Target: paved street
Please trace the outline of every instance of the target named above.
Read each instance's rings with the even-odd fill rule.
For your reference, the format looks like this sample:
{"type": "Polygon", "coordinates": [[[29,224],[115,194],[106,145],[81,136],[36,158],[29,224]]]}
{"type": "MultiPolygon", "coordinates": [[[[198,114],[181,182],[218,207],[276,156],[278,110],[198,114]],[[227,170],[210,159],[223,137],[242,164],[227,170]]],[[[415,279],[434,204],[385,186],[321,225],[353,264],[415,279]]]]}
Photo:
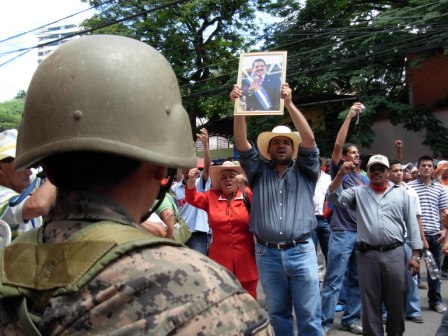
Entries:
{"type": "MultiPolygon", "coordinates": [[[[427,290],[419,290],[421,299],[422,315],[424,320],[424,324],[419,324],[408,321],[406,321],[405,329],[406,328],[404,335],[409,336],[434,336],[440,323],[442,315],[428,309],[427,298],[427,290]]],[[[340,317],[342,313],[337,313],[335,319],[330,335],[333,336],[349,336],[353,334],[339,329],[340,323],[340,317]]],[[[443,301],[448,307],[448,278],[442,278],[442,295],[443,301]]],[[[265,307],[265,298],[260,285],[259,284],[258,296],[258,300],[261,306],[265,307]]],[[[422,266],[422,279],[426,284],[426,269],[423,263],[422,266]]]]}

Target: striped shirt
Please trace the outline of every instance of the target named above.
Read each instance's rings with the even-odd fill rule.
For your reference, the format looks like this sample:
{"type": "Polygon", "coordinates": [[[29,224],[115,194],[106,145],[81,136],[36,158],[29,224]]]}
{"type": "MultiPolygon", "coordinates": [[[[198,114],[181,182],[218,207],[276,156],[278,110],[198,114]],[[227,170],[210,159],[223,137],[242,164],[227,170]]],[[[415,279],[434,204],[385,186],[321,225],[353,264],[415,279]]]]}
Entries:
{"type": "Polygon", "coordinates": [[[434,180],[426,187],[419,177],[417,179],[408,183],[408,186],[413,188],[416,191],[419,198],[422,214],[422,221],[424,233],[428,235],[433,235],[438,233],[441,229],[440,218],[440,211],[448,208],[448,199],[447,194],[442,185],[434,180]]]}

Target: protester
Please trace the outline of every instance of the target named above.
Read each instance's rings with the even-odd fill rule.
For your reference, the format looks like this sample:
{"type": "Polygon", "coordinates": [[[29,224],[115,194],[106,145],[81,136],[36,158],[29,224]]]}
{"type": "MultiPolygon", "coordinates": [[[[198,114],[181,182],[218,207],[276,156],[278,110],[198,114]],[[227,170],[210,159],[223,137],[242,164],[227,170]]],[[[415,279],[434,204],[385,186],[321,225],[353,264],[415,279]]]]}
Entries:
{"type": "MultiPolygon", "coordinates": [[[[330,224],[331,232],[329,240],[329,249],[327,257],[327,266],[322,289],[322,328],[325,336],[330,332],[341,291],[344,289],[344,297],[345,301],[344,312],[341,317],[341,328],[356,334],[362,334],[363,330],[359,322],[361,315],[361,304],[359,291],[356,255],[357,221],[354,210],[339,207],[333,209],[330,224]]],[[[360,172],[360,156],[357,146],[351,143],[345,143],[351,120],[359,114],[362,109],[362,104],[358,102],[351,106],[347,115],[337,135],[330,164],[330,174],[333,179],[338,173],[342,163],[350,162],[355,168],[346,174],[342,183],[343,190],[355,186],[368,184],[368,179],[360,172]]]]}
{"type": "Polygon", "coordinates": [[[25,233],[1,252],[2,274],[0,281],[0,334],[22,335],[31,332],[46,335],[74,334],[93,335],[103,334],[130,335],[229,335],[237,331],[242,334],[269,334],[267,318],[254,299],[244,291],[231,273],[204,256],[171,240],[152,236],[137,226],[149,215],[148,210],[156,197],[161,198],[168,187],[159,188],[168,168],[194,166],[196,161],[188,115],[182,106],[180,92],[174,72],[165,58],[155,49],[142,42],[120,36],[92,35],[67,42],[51,53],[38,67],[28,90],[18,141],[15,167],[22,170],[40,162],[47,176],[58,188],[58,196],[48,222],[42,228],[25,233]],[[31,311],[33,318],[26,314],[31,311]]]}
{"type": "MultiPolygon", "coordinates": [[[[423,243],[423,249],[428,249],[428,243],[425,238],[421,218],[421,209],[419,200],[415,190],[408,186],[403,180],[403,169],[400,161],[396,160],[390,160],[389,163],[390,167],[389,174],[389,181],[399,186],[404,187],[409,194],[412,203],[416,213],[418,226],[419,226],[420,237],[423,243]]],[[[408,288],[406,311],[406,319],[415,323],[423,323],[423,318],[421,314],[420,296],[418,290],[418,276],[407,272],[408,288]]],[[[411,247],[408,240],[404,246],[407,260],[411,257],[411,247]]]]}
{"type": "MultiPolygon", "coordinates": [[[[439,269],[441,265],[441,248],[440,244],[444,243],[446,229],[441,229],[441,221],[444,211],[448,209],[448,199],[447,194],[443,186],[433,179],[434,167],[433,157],[428,156],[423,156],[419,158],[417,166],[419,173],[419,177],[415,180],[409,182],[408,186],[413,188],[418,194],[422,212],[422,222],[425,238],[428,243],[428,249],[432,254],[439,269]]],[[[442,314],[448,309],[443,303],[441,295],[441,285],[439,279],[432,279],[427,271],[428,293],[428,303],[430,309],[442,314]]]]}
{"type": "MultiPolygon", "coordinates": [[[[312,200],[319,172],[319,152],[314,140],[314,135],[305,117],[296,107],[292,101],[292,93],[288,83],[281,85],[281,96],[298,132],[292,132],[287,126],[277,126],[270,132],[262,132],[257,139],[258,152],[247,138],[246,117],[239,115],[234,116],[234,136],[240,162],[247,177],[249,185],[253,192],[250,221],[250,229],[256,240],[256,260],[261,282],[266,298],[268,313],[276,335],[294,335],[292,308],[294,309],[299,335],[321,335],[320,315],[319,284],[316,254],[311,234],[316,222],[312,200]]],[[[232,101],[242,96],[242,90],[235,85],[229,96],[232,101]]]]}
{"type": "Polygon", "coordinates": [[[16,238],[20,234],[33,228],[41,226],[43,222],[42,216],[47,214],[55,200],[56,196],[56,189],[50,181],[44,181],[33,174],[31,169],[27,169],[20,171],[15,170],[13,166],[16,154],[16,150],[17,130],[12,129],[0,132],[0,218],[10,226],[12,239],[16,238]],[[19,196],[23,193],[23,197],[19,196]]]}
{"type": "MultiPolygon", "coordinates": [[[[185,200],[186,184],[189,178],[189,171],[191,167],[182,167],[182,180],[172,186],[171,191],[175,198],[177,203],[179,214],[188,225],[192,234],[186,244],[189,247],[207,256],[210,243],[211,234],[208,222],[208,216],[205,211],[197,208],[190,204],[185,200]]],[[[211,160],[208,139],[208,131],[204,128],[202,128],[199,134],[196,134],[197,139],[201,142],[204,148],[204,167],[201,173],[197,178],[196,183],[196,187],[199,192],[202,192],[210,188],[209,172],[211,165],[211,160]]]]}
{"type": "MultiPolygon", "coordinates": [[[[199,173],[197,169],[191,169],[189,174],[190,178],[187,182],[186,197],[187,202],[207,212],[210,226],[212,230],[212,240],[209,251],[210,258],[230,270],[239,280],[244,288],[256,299],[257,295],[258,272],[256,267],[253,236],[249,231],[249,212],[245,204],[243,193],[238,186],[237,175],[242,174],[242,168],[227,160],[220,166],[212,166],[210,172],[212,188],[202,193],[196,191],[195,182],[199,173]]],[[[244,189],[249,202],[252,196],[250,189],[244,189]]]]}
{"type": "Polygon", "coordinates": [[[383,302],[388,313],[386,325],[386,335],[403,335],[405,329],[404,317],[406,306],[407,284],[406,273],[409,268],[413,275],[419,273],[420,252],[422,245],[414,207],[407,191],[402,187],[390,184],[387,179],[389,174],[389,161],[384,155],[373,155],[367,165],[370,183],[366,186],[357,186],[342,190],[341,184],[343,180],[343,176],[357,169],[353,162],[345,162],[333,180],[329,188],[330,193],[329,200],[338,207],[344,207],[349,208],[356,212],[358,229],[357,246],[358,253],[356,255],[359,273],[359,281],[362,303],[363,334],[371,336],[384,335],[381,312],[380,308],[383,302]],[[412,257],[407,264],[405,260],[405,251],[403,246],[406,241],[406,233],[412,250],[412,257]]]}
{"type": "Polygon", "coordinates": [[[324,172],[321,166],[321,170],[319,172],[319,176],[313,198],[313,203],[315,207],[315,214],[317,221],[317,225],[312,234],[314,244],[317,252],[318,244],[320,245],[323,256],[324,255],[325,263],[327,263],[327,259],[328,245],[330,233],[330,228],[328,218],[326,218],[324,214],[325,206],[326,193],[331,182],[331,178],[330,175],[324,172]]]}

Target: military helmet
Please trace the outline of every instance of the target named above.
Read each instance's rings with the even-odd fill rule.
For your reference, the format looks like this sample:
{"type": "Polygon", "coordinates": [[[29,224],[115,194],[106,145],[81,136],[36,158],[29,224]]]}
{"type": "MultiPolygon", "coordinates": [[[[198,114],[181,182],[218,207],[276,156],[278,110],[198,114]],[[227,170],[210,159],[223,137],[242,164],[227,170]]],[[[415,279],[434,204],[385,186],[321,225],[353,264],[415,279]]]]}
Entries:
{"type": "Polygon", "coordinates": [[[20,169],[32,166],[45,158],[59,153],[80,151],[103,152],[170,167],[195,167],[196,161],[192,132],[188,116],[182,105],[179,87],[174,72],[165,58],[151,46],[130,38],[108,35],[95,35],[76,39],[62,45],[49,55],[38,67],[29,85],[24,112],[18,135],[15,168],[20,169]]]}

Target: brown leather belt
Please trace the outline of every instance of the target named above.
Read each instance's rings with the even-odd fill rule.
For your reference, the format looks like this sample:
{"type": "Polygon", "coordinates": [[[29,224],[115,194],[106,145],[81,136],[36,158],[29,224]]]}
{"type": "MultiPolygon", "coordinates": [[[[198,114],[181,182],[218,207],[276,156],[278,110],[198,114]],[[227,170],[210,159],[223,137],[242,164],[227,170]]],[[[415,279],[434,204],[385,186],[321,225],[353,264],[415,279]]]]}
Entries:
{"type": "Polygon", "coordinates": [[[297,239],[292,241],[279,242],[277,243],[267,242],[257,237],[256,238],[257,243],[258,243],[265,246],[269,248],[274,248],[280,250],[288,249],[296,246],[300,244],[306,244],[309,242],[307,241],[310,237],[310,233],[308,233],[301,236],[297,239]]]}

